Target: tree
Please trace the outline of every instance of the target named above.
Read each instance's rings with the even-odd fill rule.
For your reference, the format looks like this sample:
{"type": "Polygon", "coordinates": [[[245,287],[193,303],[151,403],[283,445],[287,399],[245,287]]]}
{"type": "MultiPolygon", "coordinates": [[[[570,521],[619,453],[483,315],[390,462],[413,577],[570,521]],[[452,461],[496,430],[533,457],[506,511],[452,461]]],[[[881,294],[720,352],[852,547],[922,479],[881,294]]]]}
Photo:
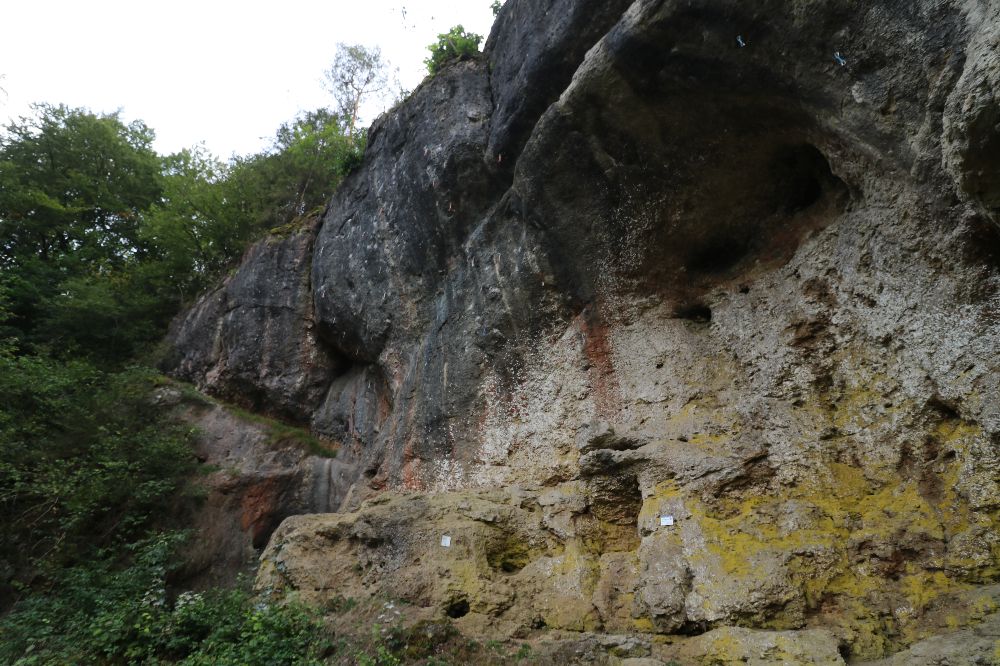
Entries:
{"type": "Polygon", "coordinates": [[[116,114],[98,116],[87,111],[60,106],[36,105],[37,117],[9,125],[0,143],[0,265],[11,266],[30,258],[77,261],[81,258],[115,264],[139,251],[136,235],[140,213],[157,200],[161,188],[159,158],[151,147],[154,132],[139,121],[125,125],[116,114]]]}
{"type": "Polygon", "coordinates": [[[342,179],[360,160],[366,139],[364,131],[358,132],[350,122],[344,132],[339,121],[344,118],[323,109],[303,114],[291,124],[283,124],[276,133],[275,148],[283,159],[289,189],[286,193],[285,212],[287,221],[311,210],[325,205],[342,179]]]}
{"type": "Polygon", "coordinates": [[[392,95],[392,87],[399,87],[394,82],[389,64],[383,60],[379,47],[368,48],[358,44],[350,45],[339,42],[332,66],[324,73],[325,85],[334,97],[338,112],[345,123],[347,132],[352,136],[355,134],[364,101],[371,96],[388,97],[392,95]]]}
{"type": "Polygon", "coordinates": [[[155,282],[161,295],[180,305],[207,286],[209,282],[227,268],[235,257],[241,254],[247,240],[252,234],[239,211],[227,201],[225,188],[232,169],[199,146],[163,158],[163,192],[161,200],[148,211],[141,235],[154,253],[141,269],[148,281],[155,282]]]}
{"type": "Polygon", "coordinates": [[[359,162],[365,144],[365,131],[351,132],[344,127],[340,116],[322,108],[305,114],[279,128],[271,148],[261,153],[236,160],[223,186],[227,204],[246,216],[244,220],[257,235],[269,229],[289,224],[297,218],[325,205],[344,176],[359,162]]]}
{"type": "Polygon", "coordinates": [[[37,105],[34,116],[9,125],[0,140],[0,281],[4,282],[9,304],[8,332],[23,341],[61,344],[62,337],[80,334],[78,317],[107,305],[111,320],[99,316],[92,328],[111,349],[120,344],[124,329],[140,322],[130,320],[133,313],[123,306],[121,290],[129,268],[149,252],[139,233],[144,212],[162,196],[161,161],[151,147],[154,132],[139,121],[126,124],[116,114],[100,115],[63,106],[37,105]],[[59,325],[45,326],[41,323],[67,306],[74,315],[59,325]]]}

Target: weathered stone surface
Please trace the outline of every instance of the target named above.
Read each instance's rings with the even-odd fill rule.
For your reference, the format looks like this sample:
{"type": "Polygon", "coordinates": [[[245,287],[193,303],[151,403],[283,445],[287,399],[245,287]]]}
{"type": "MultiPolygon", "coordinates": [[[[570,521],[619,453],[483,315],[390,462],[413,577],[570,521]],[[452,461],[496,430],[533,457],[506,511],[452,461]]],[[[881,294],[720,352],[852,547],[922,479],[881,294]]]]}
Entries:
{"type": "Polygon", "coordinates": [[[728,627],[711,631],[685,644],[681,649],[679,655],[683,663],[692,665],[743,664],[750,666],[773,666],[779,664],[822,664],[828,666],[841,665],[845,663],[838,650],[838,642],[830,633],[822,630],[806,630],[795,632],[770,632],[728,627]]]}
{"type": "Polygon", "coordinates": [[[171,350],[163,365],[177,377],[195,383],[202,389],[247,405],[255,409],[299,421],[306,421],[320,404],[332,376],[343,363],[322,347],[316,336],[309,276],[316,225],[315,220],[286,237],[270,237],[252,246],[247,252],[239,269],[220,286],[174,323],[167,340],[171,350]]]}
{"type": "Polygon", "coordinates": [[[1000,642],[1000,616],[994,615],[990,619],[974,628],[950,633],[921,641],[888,659],[876,662],[868,662],[869,666],[979,666],[987,666],[997,663],[997,647],[1000,642]]]}
{"type": "Polygon", "coordinates": [[[206,471],[195,480],[205,495],[197,504],[189,539],[182,554],[183,567],[174,577],[174,584],[191,588],[234,584],[237,576],[253,573],[260,553],[279,524],[288,516],[336,508],[342,498],[337,495],[331,478],[344,468],[350,469],[350,461],[318,456],[308,450],[307,434],[279,423],[257,418],[251,420],[235,410],[201,396],[192,396],[172,387],[163,387],[154,398],[166,408],[171,408],[176,418],[196,429],[195,454],[206,471]]]}
{"type": "Polygon", "coordinates": [[[539,117],[559,96],[569,83],[587,51],[614,25],[630,4],[630,0],[615,0],[598,3],[584,3],[573,0],[546,0],[530,2],[523,1],[508,3],[502,8],[484,50],[489,64],[490,81],[494,105],[490,126],[488,157],[507,171],[511,169],[539,117]]]}
{"type": "MultiPolygon", "coordinates": [[[[347,513],[289,519],[272,539],[259,580],[264,587],[298,590],[306,598],[392,591],[433,614],[469,608],[459,621],[468,631],[509,635],[538,630],[736,636],[754,660],[783,649],[879,658],[935,633],[968,586],[994,582],[1000,574],[996,520],[1000,511],[1000,272],[997,2],[922,1],[890,4],[792,0],[616,3],[509,0],[482,59],[448,68],[373,127],[366,160],[337,193],[316,236],[311,258],[260,270],[252,254],[240,284],[206,297],[175,334],[176,372],[274,411],[294,411],[344,448],[344,464],[327,473],[326,507],[347,513]],[[271,308],[265,318],[242,316],[232,334],[201,335],[233,323],[230,303],[247,303],[270,283],[294,285],[296,308],[271,308]],[[516,573],[490,567],[489,550],[516,535],[516,573]],[[283,360],[256,371],[240,360],[254,355],[283,360]],[[459,534],[454,550],[435,546],[443,528],[459,534]],[[224,353],[198,347],[211,338],[224,353]]],[[[287,240],[297,258],[308,241],[287,240]]]]}
{"type": "Polygon", "coordinates": [[[966,62],[962,75],[948,98],[948,112],[944,114],[945,138],[944,152],[945,162],[955,179],[961,193],[980,203],[996,224],[1000,222],[1000,92],[1000,63],[997,58],[997,52],[1000,47],[1000,8],[994,3],[983,3],[969,10],[979,22],[980,27],[966,46],[966,62]]]}

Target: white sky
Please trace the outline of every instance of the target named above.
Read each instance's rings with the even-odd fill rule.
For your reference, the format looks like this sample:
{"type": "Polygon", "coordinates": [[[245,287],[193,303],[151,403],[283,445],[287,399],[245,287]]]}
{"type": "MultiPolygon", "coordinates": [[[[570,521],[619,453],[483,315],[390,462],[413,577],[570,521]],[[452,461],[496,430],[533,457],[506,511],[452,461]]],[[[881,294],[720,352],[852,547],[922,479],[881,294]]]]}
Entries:
{"type": "Polygon", "coordinates": [[[0,77],[0,125],[29,112],[30,102],[62,103],[99,112],[122,110],[125,121],[140,119],[156,131],[156,149],[164,154],[204,142],[212,152],[223,158],[262,150],[281,123],[292,119],[298,113],[333,103],[321,83],[323,71],[331,64],[338,42],[382,47],[383,57],[398,67],[403,88],[411,91],[425,75],[426,46],[456,23],[487,37],[493,19],[489,0],[271,0],[171,0],[1,0],[0,5],[0,77]]]}

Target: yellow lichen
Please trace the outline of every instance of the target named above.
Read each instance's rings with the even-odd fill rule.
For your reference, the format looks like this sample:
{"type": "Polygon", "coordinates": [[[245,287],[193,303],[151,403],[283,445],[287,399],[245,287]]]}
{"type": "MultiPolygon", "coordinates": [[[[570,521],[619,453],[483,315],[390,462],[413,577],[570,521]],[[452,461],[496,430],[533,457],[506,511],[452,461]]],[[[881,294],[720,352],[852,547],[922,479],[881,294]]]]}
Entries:
{"type": "Polygon", "coordinates": [[[643,633],[653,633],[655,630],[655,626],[649,618],[634,618],[632,622],[634,630],[643,633]]]}
{"type": "Polygon", "coordinates": [[[1000,607],[996,599],[992,597],[984,595],[976,598],[970,605],[970,617],[975,620],[980,620],[986,616],[995,613],[1000,607]]]}
{"type": "MultiPolygon", "coordinates": [[[[920,612],[928,608],[935,599],[945,593],[949,593],[962,589],[962,585],[951,580],[942,572],[915,571],[900,578],[899,586],[914,611],[920,612]]],[[[913,570],[912,564],[909,569],[913,570]]]]}
{"type": "MultiPolygon", "coordinates": [[[[816,609],[822,604],[837,615],[832,620],[849,630],[854,654],[877,657],[898,646],[891,637],[900,636],[906,643],[921,637],[915,620],[941,596],[961,591],[967,586],[940,571],[927,571],[910,564],[896,584],[863,563],[851,564],[847,555],[852,545],[868,543],[874,552],[890,552],[898,542],[944,542],[947,535],[969,523],[969,507],[957,497],[952,478],[936,499],[923,496],[918,481],[894,475],[872,480],[860,468],[831,461],[812,484],[787,489],[780,495],[729,495],[708,506],[697,497],[687,496],[672,480],[657,485],[642,507],[641,520],[653,520],[663,502],[680,503],[703,535],[707,550],[691,554],[692,561],[707,558],[706,566],[727,577],[746,580],[748,589],[754,584],[762,557],[784,563],[785,571],[801,591],[807,608],[816,609]],[[895,590],[910,608],[900,610],[898,618],[875,612],[869,605],[895,590]],[[795,527],[782,526],[774,517],[784,515],[783,506],[792,501],[797,502],[795,527]]],[[[952,442],[976,435],[974,428],[954,424],[937,436],[947,436],[952,442]]],[[[780,613],[771,618],[767,627],[781,629],[793,624],[780,613]]]]}

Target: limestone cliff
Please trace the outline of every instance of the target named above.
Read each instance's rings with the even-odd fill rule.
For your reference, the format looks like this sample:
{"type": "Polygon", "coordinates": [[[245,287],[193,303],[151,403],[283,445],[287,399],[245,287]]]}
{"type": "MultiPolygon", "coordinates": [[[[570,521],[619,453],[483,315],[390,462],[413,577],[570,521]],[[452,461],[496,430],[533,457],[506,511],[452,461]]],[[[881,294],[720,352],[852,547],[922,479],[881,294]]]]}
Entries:
{"type": "Polygon", "coordinates": [[[319,223],[257,245],[234,276],[174,324],[169,370],[215,394],[304,425],[340,445],[337,478],[302,479],[325,494],[303,510],[340,512],[288,518],[272,536],[257,581],[269,593],[294,589],[318,603],[338,595],[401,597],[428,616],[450,614],[466,632],[503,637],[565,632],[643,635],[660,657],[714,663],[712,654],[808,655],[819,663],[886,656],[932,634],[975,623],[992,612],[1000,564],[1000,122],[1000,3],[986,0],[846,1],[508,0],[479,61],[456,64],[424,83],[397,109],[375,122],[363,164],[339,189],[319,223]]]}

